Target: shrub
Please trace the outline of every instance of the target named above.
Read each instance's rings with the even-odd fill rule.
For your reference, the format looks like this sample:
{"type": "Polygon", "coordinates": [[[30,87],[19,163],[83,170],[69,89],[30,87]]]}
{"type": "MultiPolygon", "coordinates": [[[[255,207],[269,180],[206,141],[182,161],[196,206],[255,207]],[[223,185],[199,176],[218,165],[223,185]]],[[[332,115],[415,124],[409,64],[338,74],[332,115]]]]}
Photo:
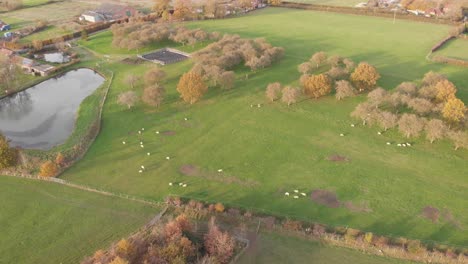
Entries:
{"type": "Polygon", "coordinates": [[[294,231],[300,231],[302,229],[302,225],[300,221],[289,220],[289,219],[283,222],[283,228],[287,230],[294,231]]]}
{"type": "Polygon", "coordinates": [[[40,170],[39,176],[44,177],[51,177],[55,176],[58,172],[58,168],[56,164],[53,162],[51,161],[47,161],[41,165],[40,170]]]}
{"type": "Polygon", "coordinates": [[[413,254],[416,254],[421,252],[423,248],[422,247],[420,241],[416,240],[410,240],[407,245],[407,251],[413,254]]]}
{"type": "Polygon", "coordinates": [[[371,232],[366,232],[364,236],[364,242],[368,243],[368,244],[372,243],[373,235],[373,233],[371,232]]]}
{"type": "Polygon", "coordinates": [[[220,213],[224,212],[225,208],[223,204],[221,203],[216,203],[214,207],[215,211],[220,213]]]}
{"type": "Polygon", "coordinates": [[[356,229],[348,228],[346,231],[345,235],[344,236],[345,240],[349,241],[353,241],[360,235],[361,231],[356,229]]]}

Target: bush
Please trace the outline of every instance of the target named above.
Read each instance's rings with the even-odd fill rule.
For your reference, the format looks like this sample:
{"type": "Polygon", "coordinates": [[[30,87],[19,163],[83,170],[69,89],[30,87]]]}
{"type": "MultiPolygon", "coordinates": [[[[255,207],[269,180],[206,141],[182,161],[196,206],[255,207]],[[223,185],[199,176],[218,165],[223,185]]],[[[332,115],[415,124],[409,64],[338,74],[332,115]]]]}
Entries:
{"type": "Polygon", "coordinates": [[[371,232],[366,232],[364,236],[364,242],[365,242],[369,244],[373,243],[372,242],[373,237],[373,233],[371,232]]]}
{"type": "Polygon", "coordinates": [[[287,220],[283,222],[283,228],[287,230],[294,231],[300,231],[302,229],[302,225],[300,221],[288,220],[287,220]]]}
{"type": "Polygon", "coordinates": [[[47,161],[41,165],[40,170],[39,176],[44,177],[52,177],[56,176],[58,172],[58,168],[56,164],[54,162],[50,161],[47,161]]]}
{"type": "Polygon", "coordinates": [[[224,212],[225,208],[223,204],[221,203],[216,203],[214,207],[215,211],[219,213],[220,213],[224,212]]]}
{"type": "Polygon", "coordinates": [[[420,253],[422,250],[423,249],[419,240],[410,240],[408,243],[407,247],[407,251],[410,253],[415,254],[420,253]]]}

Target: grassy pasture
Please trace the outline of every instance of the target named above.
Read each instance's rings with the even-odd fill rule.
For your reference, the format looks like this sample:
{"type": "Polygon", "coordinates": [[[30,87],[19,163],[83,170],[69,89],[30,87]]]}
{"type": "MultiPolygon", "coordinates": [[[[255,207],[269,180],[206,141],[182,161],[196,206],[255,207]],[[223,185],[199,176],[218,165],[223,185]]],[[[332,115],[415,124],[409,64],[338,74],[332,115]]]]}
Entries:
{"type": "Polygon", "coordinates": [[[358,4],[362,2],[366,2],[367,1],[359,0],[297,0],[293,1],[290,2],[294,2],[311,4],[321,5],[340,6],[344,6],[353,7],[358,4]]]}
{"type": "Polygon", "coordinates": [[[464,60],[468,60],[468,37],[466,38],[458,38],[450,41],[434,54],[438,55],[441,55],[452,58],[464,60]]]}
{"type": "MultiPolygon", "coordinates": [[[[263,92],[267,84],[276,81],[296,86],[299,75],[295,67],[317,51],[323,50],[329,53],[349,57],[356,61],[367,61],[375,65],[383,76],[379,85],[390,90],[400,82],[420,79],[426,71],[432,70],[446,74],[459,88],[459,96],[466,102],[468,98],[466,69],[427,62],[424,58],[431,46],[446,35],[449,26],[400,21],[394,25],[390,19],[272,8],[243,17],[223,20],[187,23],[189,27],[200,27],[210,31],[236,33],[249,38],[264,37],[273,44],[286,48],[285,58],[279,63],[251,75],[247,81],[243,77],[247,71],[244,67],[237,67],[238,81],[232,91],[211,90],[202,101],[192,106],[181,103],[175,89],[178,78],[192,66],[189,61],[163,67],[169,76],[164,83],[167,90],[166,102],[157,111],[139,104],[131,110],[116,104],[118,94],[129,89],[122,83],[127,73],[142,75],[150,64],[134,65],[115,63],[109,66],[116,74],[103,114],[103,130],[83,160],[63,175],[65,179],[148,198],[160,199],[171,193],[211,201],[217,201],[285,216],[337,225],[349,226],[386,235],[403,236],[466,246],[468,217],[465,211],[468,151],[464,150],[455,152],[446,140],[431,145],[422,138],[406,140],[395,131],[390,131],[381,136],[377,135],[378,128],[349,127],[354,121],[348,115],[363,96],[339,102],[331,96],[318,100],[305,100],[289,108],[282,103],[267,103],[263,92]],[[345,208],[329,208],[318,205],[307,198],[295,200],[285,198],[282,192],[298,189],[308,193],[315,189],[326,189],[336,192],[341,202],[350,201],[355,204],[367,204],[371,212],[352,212],[345,208]],[[435,224],[421,216],[421,209],[428,205],[449,210],[455,220],[441,220],[435,224]],[[183,175],[179,172],[182,165],[195,165],[205,171],[206,177],[192,177],[183,175]],[[345,155],[351,161],[346,163],[333,163],[326,159],[333,154],[345,155]],[[388,142],[412,142],[415,146],[407,150],[384,144],[388,142]],[[227,177],[254,181],[256,185],[247,186],[228,182],[227,177]],[[168,182],[188,182],[188,188],[169,187],[168,182]],[[145,128],[142,138],[145,148],[140,148],[136,131],[145,128]],[[158,131],[174,131],[172,137],[154,133],[158,131]],[[146,173],[138,174],[139,165],[146,165],[146,173]],[[249,108],[252,103],[266,104],[261,108],[249,108]],[[224,174],[216,174],[218,168],[224,168],[224,174]]],[[[97,51],[122,55],[125,51],[108,49],[108,43],[99,39],[110,37],[102,34],[82,44],[97,51]]],[[[136,93],[143,93],[140,85],[136,93]]]]}
{"type": "Polygon", "coordinates": [[[0,177],[0,197],[2,201],[0,208],[0,223],[2,227],[0,250],[0,263],[79,263],[85,256],[90,255],[97,249],[107,247],[113,242],[132,233],[158,213],[160,209],[118,198],[104,196],[51,183],[6,177],[0,177]]]}
{"type": "Polygon", "coordinates": [[[387,258],[372,255],[368,255],[354,250],[326,245],[316,241],[306,240],[290,236],[264,232],[259,235],[253,243],[252,249],[247,250],[239,260],[238,264],[269,263],[309,263],[311,262],[319,264],[351,263],[370,264],[408,264],[413,262],[387,258]]]}

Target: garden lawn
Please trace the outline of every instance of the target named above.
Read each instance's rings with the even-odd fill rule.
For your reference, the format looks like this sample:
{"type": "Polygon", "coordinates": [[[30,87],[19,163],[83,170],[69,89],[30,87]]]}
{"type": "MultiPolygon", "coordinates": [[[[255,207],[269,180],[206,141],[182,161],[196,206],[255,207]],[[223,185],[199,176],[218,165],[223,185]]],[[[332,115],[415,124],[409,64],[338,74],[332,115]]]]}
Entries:
{"type": "Polygon", "coordinates": [[[463,38],[459,38],[452,40],[451,40],[435,53],[437,55],[442,55],[447,57],[456,59],[467,60],[468,62],[468,35],[464,35],[467,37],[463,38]]]}
{"type": "Polygon", "coordinates": [[[277,263],[304,263],[325,264],[348,263],[373,264],[405,264],[414,263],[407,261],[387,258],[373,255],[369,255],[355,250],[327,245],[316,241],[303,239],[291,236],[274,233],[264,232],[257,237],[255,241],[252,241],[253,245],[240,257],[238,263],[241,264],[266,263],[272,264],[277,263]]]}
{"type": "MultiPolygon", "coordinates": [[[[116,73],[103,114],[103,129],[84,159],[62,175],[65,179],[138,196],[159,200],[170,194],[176,194],[282,216],[324,223],[335,226],[346,226],[391,236],[402,236],[457,245],[467,246],[468,213],[466,214],[468,159],[468,150],[454,151],[448,140],[429,144],[424,138],[405,139],[395,130],[378,135],[379,128],[358,125],[354,129],[349,124],[358,122],[350,118],[349,114],[364,96],[337,102],[332,95],[318,100],[303,100],[290,107],[280,102],[270,103],[265,99],[264,90],[268,83],[279,81],[284,85],[297,85],[299,76],[297,66],[319,50],[348,57],[356,61],[367,61],[375,66],[382,75],[379,85],[392,90],[399,82],[418,80],[427,72],[431,70],[443,73],[459,87],[459,96],[467,103],[468,98],[466,69],[427,62],[425,57],[430,48],[447,34],[449,26],[400,21],[395,24],[389,19],[276,8],[270,8],[242,17],[222,20],[187,23],[191,27],[226,33],[236,33],[249,38],[264,37],[274,45],[284,47],[286,52],[283,60],[269,68],[253,73],[245,81],[246,67],[235,68],[238,77],[234,90],[224,91],[214,88],[199,102],[193,105],[183,103],[175,89],[180,75],[192,66],[190,61],[164,66],[168,76],[163,85],[168,89],[164,104],[158,109],[147,107],[140,103],[130,110],[117,104],[117,96],[130,88],[122,83],[128,72],[142,76],[152,64],[132,65],[114,63],[109,67],[116,73]],[[335,192],[342,203],[350,202],[370,212],[357,212],[344,208],[329,208],[314,202],[309,198],[295,199],[285,197],[283,193],[295,189],[310,194],[313,190],[324,189],[335,192]],[[448,210],[447,216],[434,223],[420,215],[426,205],[448,210]],[[195,165],[204,171],[202,176],[187,176],[180,173],[180,168],[185,165],[195,165]],[[327,157],[337,154],[347,157],[349,162],[330,162],[327,157]],[[412,148],[399,148],[394,145],[405,142],[414,143],[412,148]],[[187,182],[187,188],[168,186],[171,183],[187,182]],[[170,137],[155,132],[172,131],[170,137]],[[250,108],[251,104],[264,104],[261,108],[250,108]],[[141,139],[137,135],[140,128],[145,128],[141,139]],[[137,173],[142,164],[147,168],[143,173],[137,173]],[[249,180],[250,184],[235,183],[249,180]],[[144,142],[144,148],[140,148],[140,140],[144,142]]],[[[93,43],[99,43],[101,35],[90,41],[87,46],[100,52],[109,48],[108,44],[102,42],[93,48],[93,43]]],[[[141,96],[143,88],[140,83],[135,91],[141,96]]]]}
{"type": "Polygon", "coordinates": [[[0,205],[0,223],[2,227],[0,249],[0,263],[78,263],[86,256],[92,255],[97,249],[106,248],[113,242],[129,235],[156,215],[160,209],[119,198],[111,197],[75,189],[53,183],[7,177],[3,175],[0,179],[0,197],[2,201],[0,205]]]}

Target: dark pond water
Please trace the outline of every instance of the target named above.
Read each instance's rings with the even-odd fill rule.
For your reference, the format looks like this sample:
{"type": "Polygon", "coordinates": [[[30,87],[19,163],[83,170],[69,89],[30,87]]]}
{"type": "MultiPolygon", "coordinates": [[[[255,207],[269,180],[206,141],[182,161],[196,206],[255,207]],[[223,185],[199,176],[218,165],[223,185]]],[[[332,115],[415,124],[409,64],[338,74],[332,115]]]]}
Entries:
{"type": "Polygon", "coordinates": [[[65,63],[70,61],[70,57],[65,55],[61,52],[56,52],[54,53],[48,53],[44,54],[44,60],[48,62],[57,63],[65,63]]]}
{"type": "Polygon", "coordinates": [[[57,78],[50,79],[24,91],[0,100],[0,130],[10,141],[10,145],[30,149],[39,149],[46,150],[64,142],[73,132],[75,120],[78,108],[82,101],[96,90],[105,81],[103,77],[89,69],[78,69],[67,73],[57,78]]]}

